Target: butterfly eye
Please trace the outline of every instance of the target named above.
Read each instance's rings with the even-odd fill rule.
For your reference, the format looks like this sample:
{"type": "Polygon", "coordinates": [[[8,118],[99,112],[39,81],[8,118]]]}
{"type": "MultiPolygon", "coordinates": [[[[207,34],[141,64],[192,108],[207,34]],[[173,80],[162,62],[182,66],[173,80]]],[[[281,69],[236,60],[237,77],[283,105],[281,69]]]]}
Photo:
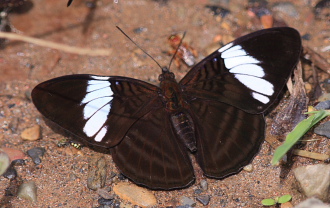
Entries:
{"type": "Polygon", "coordinates": [[[164,79],[164,77],[162,73],[161,75],[159,75],[158,79],[159,81],[163,81],[164,79]]]}

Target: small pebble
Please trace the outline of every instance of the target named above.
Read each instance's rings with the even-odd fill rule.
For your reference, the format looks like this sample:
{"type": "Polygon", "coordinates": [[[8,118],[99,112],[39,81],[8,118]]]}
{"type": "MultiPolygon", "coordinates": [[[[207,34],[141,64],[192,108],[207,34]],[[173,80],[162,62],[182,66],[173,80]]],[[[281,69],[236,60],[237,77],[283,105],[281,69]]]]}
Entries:
{"type": "Polygon", "coordinates": [[[281,208],[293,208],[293,204],[290,202],[284,202],[286,203],[282,203],[280,207],[281,208]]]}
{"type": "Polygon", "coordinates": [[[227,15],[231,13],[230,12],[229,10],[219,6],[211,5],[206,5],[205,8],[207,8],[211,11],[212,11],[214,16],[221,16],[223,18],[227,16],[227,15]]]}
{"type": "Polygon", "coordinates": [[[157,201],[156,198],[152,192],[146,189],[127,182],[120,182],[114,186],[113,189],[114,193],[119,196],[122,200],[126,200],[130,202],[134,205],[137,205],[142,207],[155,206],[157,205],[157,201]]]}
{"type": "Polygon", "coordinates": [[[35,164],[38,165],[41,163],[41,158],[39,157],[42,157],[46,151],[45,149],[40,147],[36,147],[36,148],[31,149],[27,151],[27,153],[32,159],[35,164]]]}
{"type": "Polygon", "coordinates": [[[87,182],[87,186],[89,189],[96,190],[100,188],[103,188],[105,184],[107,173],[107,164],[105,159],[102,155],[102,157],[93,157],[89,162],[88,175],[87,182]]]}
{"type": "Polygon", "coordinates": [[[206,180],[201,180],[200,184],[202,189],[202,190],[206,191],[208,188],[208,184],[206,180]]]}
{"type": "Polygon", "coordinates": [[[201,195],[203,196],[198,196],[196,197],[197,201],[198,201],[204,205],[204,206],[208,205],[208,204],[210,201],[210,196],[208,195],[201,195]]]}
{"type": "Polygon", "coordinates": [[[109,193],[109,191],[112,189],[103,188],[102,189],[98,189],[97,192],[101,197],[108,200],[110,199],[114,199],[114,195],[109,193]]]}
{"type": "Polygon", "coordinates": [[[15,166],[18,165],[16,166],[21,166],[25,165],[25,160],[23,159],[15,159],[17,160],[13,160],[11,164],[15,166]]]}
{"type": "Polygon", "coordinates": [[[8,104],[8,107],[9,109],[15,107],[15,104],[8,104]]]}
{"type": "Polygon", "coordinates": [[[143,32],[147,32],[149,30],[147,28],[143,27],[140,27],[133,29],[133,32],[137,34],[139,34],[143,32]]]}
{"type": "Polygon", "coordinates": [[[296,206],[294,207],[297,208],[330,208],[330,205],[328,204],[323,203],[322,201],[316,198],[312,197],[312,198],[307,199],[296,206]]]}
{"type": "Polygon", "coordinates": [[[3,176],[8,179],[13,179],[17,177],[17,172],[15,168],[11,165],[10,165],[8,169],[7,169],[5,173],[3,173],[3,176]]]}
{"type": "Polygon", "coordinates": [[[10,122],[8,126],[8,127],[11,131],[12,133],[16,133],[17,131],[17,130],[19,123],[19,119],[17,118],[13,118],[10,122]]]}
{"type": "Polygon", "coordinates": [[[120,208],[121,207],[121,203],[117,200],[114,200],[112,206],[112,208],[120,208]]]}
{"type": "Polygon", "coordinates": [[[311,40],[312,36],[310,33],[307,33],[303,35],[300,37],[304,40],[311,40]]]}
{"type": "Polygon", "coordinates": [[[330,138],[330,121],[326,122],[322,124],[321,124],[314,129],[314,133],[330,138]]]}
{"type": "Polygon", "coordinates": [[[108,199],[100,198],[98,201],[99,204],[101,205],[105,205],[109,206],[113,204],[114,200],[112,199],[108,199]]]}
{"type": "Polygon", "coordinates": [[[188,205],[184,205],[180,206],[176,206],[176,208],[194,208],[192,206],[188,205]]]}
{"type": "Polygon", "coordinates": [[[4,174],[10,165],[10,159],[8,155],[4,152],[0,151],[0,175],[4,174]]]}
{"type": "Polygon", "coordinates": [[[273,11],[281,12],[282,13],[290,16],[295,18],[299,18],[299,12],[297,10],[295,5],[290,2],[278,2],[280,3],[275,3],[272,8],[273,11]]]}
{"type": "Polygon", "coordinates": [[[9,157],[11,161],[17,160],[20,159],[24,159],[25,157],[25,153],[22,151],[17,149],[11,148],[1,148],[2,151],[6,153],[9,157]]]}
{"type": "Polygon", "coordinates": [[[320,200],[316,198],[312,197],[313,198],[309,198],[295,206],[295,208],[330,208],[330,205],[324,203],[320,200]]]}
{"type": "Polygon", "coordinates": [[[27,182],[20,185],[18,189],[18,194],[17,192],[18,197],[23,198],[21,199],[26,199],[30,201],[35,202],[37,201],[37,188],[35,184],[35,182],[31,181],[32,182],[27,182]]]}
{"type": "Polygon", "coordinates": [[[314,108],[317,110],[323,110],[330,109],[330,100],[325,100],[327,101],[323,101],[317,104],[314,108]]]}
{"type": "Polygon", "coordinates": [[[248,172],[252,172],[253,170],[253,165],[251,164],[249,164],[247,165],[242,169],[248,172]]]}
{"type": "Polygon", "coordinates": [[[184,196],[183,195],[180,199],[180,203],[183,205],[195,206],[196,204],[196,202],[192,199],[188,197],[184,196]]]}
{"type": "Polygon", "coordinates": [[[274,19],[272,15],[264,15],[260,17],[261,22],[264,28],[267,29],[265,28],[269,28],[273,27],[274,21],[274,19]]]}
{"type": "Polygon", "coordinates": [[[330,190],[330,165],[326,164],[317,164],[315,165],[302,166],[293,170],[294,175],[300,185],[300,186],[304,193],[307,197],[312,197],[314,196],[320,199],[325,201],[329,199],[330,198],[330,194],[328,190],[330,190]]]}
{"type": "Polygon", "coordinates": [[[193,192],[196,194],[201,194],[203,191],[201,189],[197,189],[193,192]]]}
{"type": "Polygon", "coordinates": [[[25,129],[21,134],[21,138],[24,140],[34,141],[40,138],[40,127],[39,125],[35,125],[35,126],[25,129]]]}

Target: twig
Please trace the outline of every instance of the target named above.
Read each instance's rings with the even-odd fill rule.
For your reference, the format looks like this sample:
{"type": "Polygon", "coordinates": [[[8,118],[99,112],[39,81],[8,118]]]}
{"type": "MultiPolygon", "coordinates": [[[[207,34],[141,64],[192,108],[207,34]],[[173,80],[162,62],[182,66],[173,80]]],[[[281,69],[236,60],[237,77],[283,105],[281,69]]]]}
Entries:
{"type": "Polygon", "coordinates": [[[74,47],[66,45],[40,39],[30,37],[13,33],[4,32],[0,32],[0,38],[6,38],[6,39],[22,41],[34,44],[41,46],[59,50],[69,53],[80,54],[78,55],[98,56],[109,56],[111,55],[113,50],[111,49],[90,49],[86,48],[74,47]]]}
{"type": "Polygon", "coordinates": [[[305,151],[305,150],[294,149],[293,152],[293,154],[300,156],[309,158],[318,160],[322,160],[322,161],[330,158],[330,155],[317,153],[305,151]]]}

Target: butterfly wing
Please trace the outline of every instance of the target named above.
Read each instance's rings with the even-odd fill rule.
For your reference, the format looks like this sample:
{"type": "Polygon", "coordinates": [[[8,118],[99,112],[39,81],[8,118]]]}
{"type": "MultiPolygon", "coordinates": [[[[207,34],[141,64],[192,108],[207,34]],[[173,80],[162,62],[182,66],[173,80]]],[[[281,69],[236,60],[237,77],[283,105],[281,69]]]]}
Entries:
{"type": "Polygon", "coordinates": [[[250,162],[258,151],[264,137],[265,124],[263,114],[275,101],[286,82],[297,62],[301,48],[300,34],[292,28],[273,28],[255,32],[237,39],[211,54],[194,67],[180,82],[183,91],[195,124],[197,145],[196,159],[204,172],[208,177],[222,178],[235,173],[250,162]]]}
{"type": "Polygon", "coordinates": [[[274,28],[261,30],[239,38],[216,51],[207,57],[194,67],[180,82],[180,84],[187,95],[200,98],[210,99],[229,104],[250,113],[263,113],[275,102],[277,97],[287,81],[298,61],[301,49],[301,41],[299,33],[293,28],[274,28]]]}
{"type": "Polygon", "coordinates": [[[153,106],[158,95],[157,93],[158,87],[152,85],[138,80],[124,77],[110,77],[90,75],[70,75],[53,79],[42,83],[36,86],[32,92],[32,98],[33,102],[39,111],[47,118],[60,126],[93,145],[105,147],[111,147],[119,143],[124,136],[131,125],[151,109],[149,106],[153,106]]]}
{"type": "Polygon", "coordinates": [[[190,104],[191,114],[194,120],[196,128],[197,147],[196,158],[205,175],[214,178],[222,178],[238,172],[245,166],[249,164],[257,152],[264,138],[265,122],[262,114],[251,114],[230,105],[216,101],[200,99],[195,99],[190,104]]]}
{"type": "Polygon", "coordinates": [[[114,160],[121,172],[133,181],[138,184],[146,186],[152,189],[164,189],[166,190],[185,187],[194,182],[194,173],[187,150],[180,140],[176,136],[170,123],[169,113],[163,108],[159,108],[151,111],[134,123],[123,140],[118,145],[111,149],[111,153],[114,160]]]}
{"type": "Polygon", "coordinates": [[[192,183],[194,179],[193,169],[188,154],[184,147],[177,139],[170,125],[167,112],[164,108],[158,93],[158,87],[138,80],[124,77],[107,77],[91,75],[71,75],[53,79],[40,84],[33,89],[32,94],[33,101],[38,110],[47,118],[93,145],[109,148],[115,146],[111,150],[114,161],[124,175],[139,184],[155,189],[170,189],[183,187],[192,183]]]}

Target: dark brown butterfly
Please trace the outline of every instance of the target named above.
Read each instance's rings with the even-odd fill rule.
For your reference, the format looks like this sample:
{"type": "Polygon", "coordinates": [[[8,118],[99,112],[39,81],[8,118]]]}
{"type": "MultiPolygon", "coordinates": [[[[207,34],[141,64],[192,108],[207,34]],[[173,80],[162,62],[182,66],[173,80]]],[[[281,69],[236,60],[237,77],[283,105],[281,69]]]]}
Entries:
{"type": "Polygon", "coordinates": [[[138,80],[121,76],[72,75],[56,78],[37,85],[32,92],[32,98],[36,107],[44,116],[92,145],[109,148],[114,161],[121,172],[135,183],[154,189],[172,189],[185,187],[193,183],[195,179],[193,166],[189,157],[189,152],[195,156],[198,163],[206,176],[220,179],[238,172],[253,159],[263,141],[265,129],[264,113],[273,105],[296,65],[301,51],[301,41],[299,33],[291,28],[273,28],[258,31],[239,38],[216,51],[194,66],[180,82],[176,81],[173,73],[165,67],[159,77],[160,87],[138,80]]]}

